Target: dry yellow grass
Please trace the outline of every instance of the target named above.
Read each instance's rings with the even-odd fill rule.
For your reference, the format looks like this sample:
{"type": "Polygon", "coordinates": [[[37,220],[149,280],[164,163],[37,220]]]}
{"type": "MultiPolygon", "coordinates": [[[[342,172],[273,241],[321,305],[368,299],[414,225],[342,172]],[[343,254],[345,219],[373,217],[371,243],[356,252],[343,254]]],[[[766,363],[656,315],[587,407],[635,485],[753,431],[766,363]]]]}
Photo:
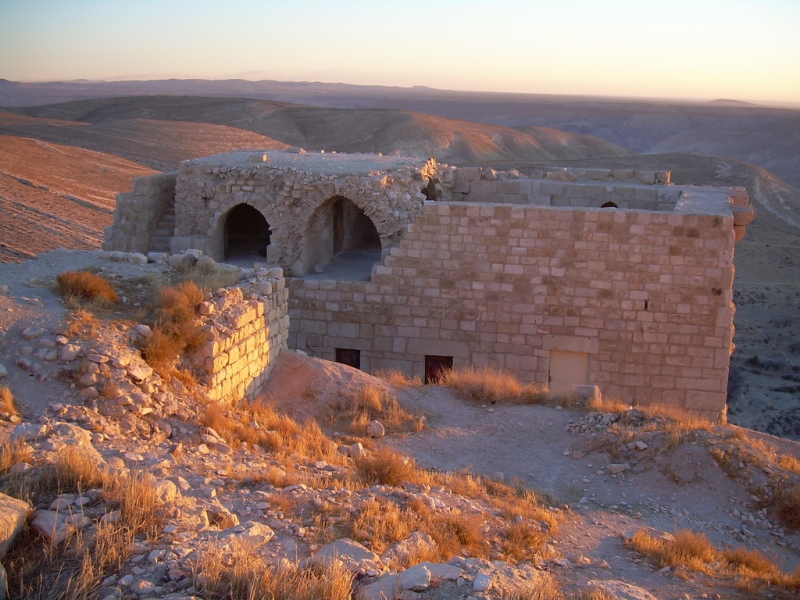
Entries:
{"type": "Polygon", "coordinates": [[[80,302],[87,301],[95,301],[109,305],[119,303],[119,298],[116,292],[107,280],[102,277],[86,271],[79,272],[69,271],[57,275],[57,281],[61,295],[67,300],[80,302]]]}
{"type": "Polygon", "coordinates": [[[486,403],[496,402],[513,403],[529,403],[541,401],[542,395],[541,391],[537,386],[520,382],[514,374],[494,367],[468,367],[446,371],[441,377],[440,384],[450,387],[461,397],[470,401],[486,403]]]}
{"type": "Polygon", "coordinates": [[[193,352],[203,346],[208,339],[208,333],[195,322],[197,308],[203,300],[203,293],[193,281],[186,281],[174,286],[166,286],[159,290],[152,322],[153,335],[141,346],[142,355],[148,363],[165,378],[171,373],[181,354],[193,352]]]}
{"type": "Polygon", "coordinates": [[[749,550],[743,547],[725,550],[718,550],[704,534],[695,533],[689,530],[677,530],[672,538],[655,537],[646,530],[639,530],[628,544],[639,553],[652,559],[658,567],[677,567],[681,566],[713,576],[734,576],[739,578],[742,586],[751,586],[756,582],[775,586],[792,591],[800,591],[800,569],[791,574],[783,573],[775,563],[757,550],[749,550]]]}
{"type": "Polygon", "coordinates": [[[14,416],[19,414],[12,391],[8,386],[4,385],[0,387],[0,412],[4,412],[14,416]]]}
{"type": "Polygon", "coordinates": [[[410,432],[420,431],[424,425],[424,418],[420,415],[415,415],[405,410],[399,403],[396,397],[390,392],[373,385],[367,385],[349,394],[339,397],[327,406],[329,422],[338,426],[343,425],[352,433],[358,435],[365,435],[368,424],[373,420],[379,420],[384,427],[387,433],[410,432]]]}
{"type": "Polygon", "coordinates": [[[256,444],[267,450],[283,456],[295,455],[311,460],[324,460],[330,464],[343,464],[345,458],[338,451],[336,446],[321,430],[315,422],[299,424],[288,416],[279,414],[269,407],[260,403],[251,405],[245,402],[240,402],[235,406],[226,408],[219,404],[209,404],[200,418],[201,424],[212,428],[224,438],[229,445],[236,447],[243,441],[249,444],[256,444]]]}
{"type": "Polygon", "coordinates": [[[22,462],[29,462],[32,455],[32,448],[23,442],[17,441],[15,442],[10,442],[0,446],[0,475],[6,474],[12,465],[22,462]]]}
{"type": "Polygon", "coordinates": [[[91,487],[100,487],[108,510],[120,510],[121,519],[116,522],[96,522],[93,535],[88,536],[79,531],[72,533],[62,544],[44,543],[31,532],[4,560],[9,576],[9,592],[11,598],[34,598],[42,600],[88,600],[95,598],[101,582],[111,571],[117,572],[130,553],[137,536],[145,536],[152,539],[161,531],[160,503],[147,476],[138,473],[128,477],[114,477],[97,469],[89,455],[79,448],[69,446],[59,454],[53,463],[43,464],[25,476],[29,481],[19,488],[30,493],[21,497],[37,502],[48,502],[60,493],[80,493],[91,487]]]}
{"type": "Polygon", "coordinates": [[[373,452],[369,455],[355,460],[356,471],[366,486],[374,484],[399,485],[406,481],[414,480],[418,472],[413,459],[405,457],[385,447],[373,452]]]}
{"type": "Polygon", "coordinates": [[[779,481],[773,483],[773,496],[771,506],[772,511],[782,524],[789,529],[796,530],[800,529],[800,484],[791,484],[786,481],[779,481]]]}
{"type": "Polygon", "coordinates": [[[388,370],[380,370],[375,373],[375,376],[385,381],[394,387],[398,388],[422,386],[422,382],[420,376],[410,376],[398,370],[392,369],[388,370]]]}
{"type": "Polygon", "coordinates": [[[98,331],[99,323],[92,313],[83,309],[78,309],[72,313],[65,323],[62,333],[69,337],[76,337],[87,338],[94,337],[98,331]]]}
{"type": "Polygon", "coordinates": [[[228,551],[221,545],[212,545],[201,555],[194,569],[195,584],[207,597],[256,600],[350,600],[352,596],[353,577],[337,560],[318,567],[301,568],[297,563],[285,561],[276,566],[268,566],[253,551],[252,545],[236,540],[228,551]]]}

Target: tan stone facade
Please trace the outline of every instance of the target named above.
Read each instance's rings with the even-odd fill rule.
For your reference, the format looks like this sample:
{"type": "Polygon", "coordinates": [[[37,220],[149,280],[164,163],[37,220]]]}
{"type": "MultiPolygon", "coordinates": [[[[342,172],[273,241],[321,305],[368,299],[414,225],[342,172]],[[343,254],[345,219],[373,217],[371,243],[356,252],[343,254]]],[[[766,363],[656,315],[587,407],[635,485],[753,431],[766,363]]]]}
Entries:
{"type": "MultiPolygon", "coordinates": [[[[280,265],[295,278],[288,279],[290,326],[288,345],[331,360],[340,352],[358,351],[360,367],[369,372],[391,368],[422,376],[428,359],[450,359],[454,365],[496,365],[516,372],[522,379],[556,387],[571,383],[598,385],[605,394],[638,404],[665,403],[717,417],[724,415],[733,318],[732,292],[734,244],[754,214],[744,189],[674,186],[667,171],[547,168],[527,176],[472,167],[456,168],[400,157],[267,154],[238,153],[186,162],[177,177],[172,252],[193,247],[224,261],[235,236],[232,216],[239,206],[254,207],[253,217],[267,222],[270,237],[256,240],[267,262],[280,265]],[[367,238],[371,228],[381,250],[370,281],[336,281],[306,274],[320,273],[350,239],[367,238]]],[[[105,248],[144,252],[143,238],[118,248],[136,214],[122,196],[105,248]]]]}

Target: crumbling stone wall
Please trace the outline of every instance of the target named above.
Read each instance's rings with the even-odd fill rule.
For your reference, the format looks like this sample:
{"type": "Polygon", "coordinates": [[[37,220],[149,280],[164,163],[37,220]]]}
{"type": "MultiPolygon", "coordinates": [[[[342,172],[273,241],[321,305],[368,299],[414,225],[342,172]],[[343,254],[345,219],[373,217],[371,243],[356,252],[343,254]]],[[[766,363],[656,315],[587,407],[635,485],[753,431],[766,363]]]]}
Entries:
{"type": "Polygon", "coordinates": [[[408,225],[421,210],[425,197],[420,191],[422,184],[420,169],[425,163],[382,170],[379,164],[362,172],[319,173],[276,164],[282,153],[267,153],[268,161],[261,161],[261,155],[236,157],[222,164],[206,159],[184,163],[177,178],[176,215],[176,235],[170,248],[174,252],[196,247],[217,260],[224,260],[224,226],[227,215],[232,208],[243,203],[255,207],[265,218],[272,230],[267,259],[295,275],[302,275],[307,267],[304,263],[305,237],[317,211],[336,197],[344,197],[352,201],[374,224],[384,248],[395,245],[408,225]]]}
{"type": "Polygon", "coordinates": [[[246,286],[221,289],[209,295],[200,308],[212,339],[193,357],[195,368],[202,373],[211,399],[224,400],[256,397],[266,383],[281,349],[286,347],[289,328],[288,305],[288,295],[281,269],[275,268],[255,274],[257,278],[246,286]]]}
{"type": "Polygon", "coordinates": [[[332,360],[335,347],[359,349],[364,370],[397,369],[422,376],[425,354],[453,356],[455,365],[496,365],[517,373],[524,380],[542,383],[548,381],[551,350],[586,353],[590,356],[590,382],[599,385],[604,394],[637,404],[672,404],[713,417],[724,415],[729,359],[732,348],[733,219],[723,193],[712,214],[673,213],[458,203],[429,203],[369,283],[289,280],[291,329],[289,345],[332,360]]]}
{"type": "Polygon", "coordinates": [[[176,173],[164,173],[156,175],[135,178],[133,192],[118,194],[114,214],[114,224],[106,228],[103,249],[109,251],[147,253],[150,243],[150,239],[163,215],[172,209],[175,200],[176,180],[176,173]]]}

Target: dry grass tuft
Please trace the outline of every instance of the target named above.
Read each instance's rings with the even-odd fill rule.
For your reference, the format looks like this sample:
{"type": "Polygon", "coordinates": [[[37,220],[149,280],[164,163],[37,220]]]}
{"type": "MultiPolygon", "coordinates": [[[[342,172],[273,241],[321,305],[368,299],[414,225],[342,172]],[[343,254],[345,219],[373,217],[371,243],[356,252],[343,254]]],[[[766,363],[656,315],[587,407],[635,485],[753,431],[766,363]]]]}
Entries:
{"type": "Polygon", "coordinates": [[[384,447],[379,449],[364,457],[359,458],[355,462],[357,473],[367,486],[374,484],[399,485],[406,481],[414,480],[417,470],[413,459],[405,457],[388,448],[384,447]]]}
{"type": "Polygon", "coordinates": [[[536,527],[530,523],[522,522],[512,522],[505,530],[506,537],[501,543],[505,556],[513,560],[523,560],[540,550],[546,545],[547,537],[540,528],[536,527]]]}
{"type": "Polygon", "coordinates": [[[412,377],[396,369],[392,369],[388,370],[383,370],[375,372],[375,376],[385,381],[394,387],[398,388],[411,387],[418,387],[422,385],[421,377],[417,376],[412,377]]]}
{"type": "Polygon", "coordinates": [[[776,461],[779,466],[784,469],[792,473],[796,474],[800,474],[800,461],[794,455],[785,454],[778,457],[776,461]]]}
{"type": "Polygon", "coordinates": [[[163,288],[158,292],[157,306],[152,321],[153,335],[143,344],[141,351],[148,364],[165,377],[172,371],[181,354],[196,351],[208,341],[208,332],[198,326],[195,320],[197,308],[203,300],[203,293],[193,281],[185,281],[173,287],[169,286],[163,288]]]}
{"type": "Polygon", "coordinates": [[[61,493],[80,493],[90,488],[102,488],[101,495],[109,510],[119,510],[121,518],[116,522],[95,522],[92,535],[79,531],[70,534],[62,544],[44,543],[31,530],[4,561],[9,577],[9,592],[11,598],[38,598],[44,600],[88,600],[95,598],[103,579],[111,572],[118,572],[123,562],[130,555],[137,535],[154,539],[162,529],[160,514],[161,505],[148,477],[140,474],[124,477],[115,477],[98,469],[90,455],[80,448],[69,446],[59,453],[53,463],[43,464],[26,475],[27,482],[18,487],[28,494],[17,496],[37,503],[50,501],[61,493]]]}
{"type": "Polygon", "coordinates": [[[23,442],[17,441],[15,442],[10,442],[0,446],[0,475],[5,475],[13,465],[23,462],[29,462],[32,455],[32,448],[23,442]]]}
{"type": "Polygon", "coordinates": [[[676,567],[681,566],[710,575],[724,575],[741,577],[743,586],[751,586],[757,582],[763,583],[794,591],[800,590],[800,569],[791,574],[783,573],[775,563],[759,551],[741,547],[722,551],[713,546],[704,534],[698,534],[688,530],[678,530],[672,538],[666,537],[660,538],[654,537],[646,530],[639,530],[627,544],[641,554],[654,560],[658,567],[676,567]]]}
{"type": "Polygon", "coordinates": [[[73,271],[68,271],[57,275],[57,281],[61,295],[67,300],[79,302],[88,301],[96,301],[107,305],[119,303],[119,298],[116,292],[107,280],[102,277],[86,271],[79,272],[73,271]]]}
{"type": "Polygon", "coordinates": [[[342,464],[345,459],[338,451],[336,445],[326,436],[315,422],[299,424],[288,416],[279,414],[268,406],[260,403],[251,405],[241,401],[237,406],[226,408],[219,404],[209,404],[200,418],[200,423],[217,431],[231,447],[236,447],[243,441],[249,444],[256,444],[265,449],[281,456],[289,456],[293,454],[312,460],[324,460],[330,464],[342,464]]]}
{"type": "Polygon", "coordinates": [[[782,524],[786,527],[793,530],[800,530],[800,485],[791,485],[784,481],[777,485],[773,485],[772,511],[782,524]]]}
{"type": "Polygon", "coordinates": [[[19,413],[13,394],[8,386],[4,385],[0,387],[0,412],[4,412],[10,415],[18,415],[19,413]]]}
{"type": "Polygon", "coordinates": [[[69,337],[91,338],[95,336],[99,327],[99,323],[92,313],[83,309],[77,309],[68,319],[62,333],[69,337]]]}
{"type": "Polygon", "coordinates": [[[317,567],[302,568],[296,563],[284,561],[276,566],[267,566],[250,545],[237,540],[228,551],[221,545],[212,545],[200,557],[195,566],[195,585],[209,597],[238,599],[301,600],[350,600],[352,596],[353,577],[337,560],[317,567]]]}
{"type": "Polygon", "coordinates": [[[339,398],[328,405],[328,419],[332,424],[344,424],[352,434],[365,435],[368,424],[373,420],[379,420],[384,427],[387,433],[410,432],[420,431],[424,425],[424,418],[420,415],[415,415],[405,410],[392,393],[372,385],[367,385],[350,394],[339,398]]]}
{"type": "Polygon", "coordinates": [[[441,376],[440,383],[455,390],[458,395],[466,400],[484,403],[498,402],[511,403],[532,403],[540,401],[542,396],[541,390],[534,385],[524,384],[518,380],[514,374],[494,367],[470,367],[461,369],[455,369],[447,371],[441,376]]]}

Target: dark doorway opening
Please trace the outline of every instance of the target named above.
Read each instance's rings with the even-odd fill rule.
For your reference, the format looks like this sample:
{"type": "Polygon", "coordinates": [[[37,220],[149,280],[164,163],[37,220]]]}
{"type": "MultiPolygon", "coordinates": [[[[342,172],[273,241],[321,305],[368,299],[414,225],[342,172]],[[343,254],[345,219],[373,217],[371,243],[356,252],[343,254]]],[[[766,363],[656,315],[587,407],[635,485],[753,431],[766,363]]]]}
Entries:
{"type": "Polygon", "coordinates": [[[335,348],[335,361],[357,369],[361,369],[360,350],[355,349],[335,348]]]}
{"type": "Polygon", "coordinates": [[[381,247],[380,237],[375,226],[362,210],[350,200],[344,197],[338,197],[333,204],[334,228],[334,254],[346,251],[380,251],[381,247]]]}
{"type": "Polygon", "coordinates": [[[320,206],[311,218],[305,237],[305,244],[303,274],[309,279],[329,279],[345,281],[369,280],[374,265],[381,260],[381,240],[375,225],[362,209],[346,197],[337,196],[320,206]]]}
{"type": "Polygon", "coordinates": [[[447,372],[453,370],[453,356],[425,355],[425,384],[438,384],[443,375],[447,372]]]}
{"type": "Polygon", "coordinates": [[[226,219],[224,229],[225,259],[250,259],[257,260],[266,257],[266,249],[270,242],[270,226],[262,214],[252,206],[245,204],[240,204],[231,209],[226,219]]]}
{"type": "Polygon", "coordinates": [[[609,201],[601,205],[601,208],[618,208],[618,206],[616,203],[609,201]]]}

